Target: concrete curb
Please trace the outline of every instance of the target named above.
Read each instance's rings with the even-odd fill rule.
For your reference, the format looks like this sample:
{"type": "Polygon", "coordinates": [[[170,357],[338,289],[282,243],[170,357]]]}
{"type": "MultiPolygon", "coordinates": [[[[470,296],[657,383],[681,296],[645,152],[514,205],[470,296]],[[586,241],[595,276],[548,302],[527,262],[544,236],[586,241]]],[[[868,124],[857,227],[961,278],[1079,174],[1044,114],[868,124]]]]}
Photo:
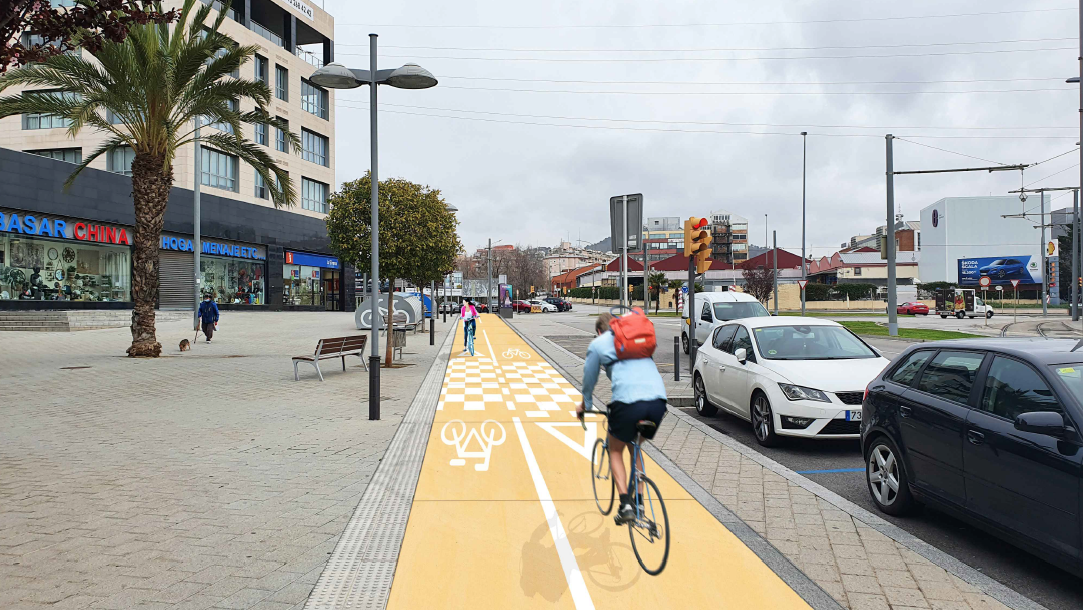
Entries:
{"type": "Polygon", "coordinates": [[[458,324],[448,331],[435,358],[396,431],[366,489],[304,606],[305,610],[331,610],[339,608],[386,608],[434,417],[458,324]]]}
{"type": "MultiPolygon", "coordinates": [[[[784,582],[815,610],[841,610],[842,606],[764,538],[728,509],[650,442],[643,446],[647,454],[710,513],[754,553],[784,582]]],[[[509,327],[525,342],[541,354],[549,354],[510,322],[509,327]]],[[[581,378],[574,375],[559,363],[549,361],[566,379],[574,382],[581,389],[581,378]]],[[[566,349],[543,337],[546,342],[563,354],[579,362],[584,361],[566,349]]]]}

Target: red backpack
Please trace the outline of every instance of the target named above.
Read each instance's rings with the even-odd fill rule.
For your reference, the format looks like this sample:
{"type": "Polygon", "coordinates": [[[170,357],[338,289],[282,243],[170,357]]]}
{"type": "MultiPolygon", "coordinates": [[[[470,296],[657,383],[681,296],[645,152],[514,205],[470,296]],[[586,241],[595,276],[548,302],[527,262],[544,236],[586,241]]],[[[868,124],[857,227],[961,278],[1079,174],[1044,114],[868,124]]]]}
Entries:
{"type": "Polygon", "coordinates": [[[644,313],[641,308],[634,308],[628,313],[614,318],[610,323],[610,328],[614,336],[614,345],[617,356],[619,360],[646,358],[652,357],[656,347],[656,336],[653,324],[644,313]]]}

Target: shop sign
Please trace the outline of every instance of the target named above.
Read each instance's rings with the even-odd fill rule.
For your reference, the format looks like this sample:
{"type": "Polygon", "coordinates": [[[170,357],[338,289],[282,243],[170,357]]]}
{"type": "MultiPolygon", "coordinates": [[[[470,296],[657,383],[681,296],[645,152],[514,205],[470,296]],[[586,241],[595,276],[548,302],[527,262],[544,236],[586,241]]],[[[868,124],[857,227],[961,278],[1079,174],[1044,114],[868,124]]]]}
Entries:
{"type": "MultiPolygon", "coordinates": [[[[223,242],[203,241],[201,251],[204,254],[258,260],[265,260],[266,256],[262,248],[254,246],[245,246],[223,242]]],[[[193,252],[193,240],[182,237],[163,235],[161,239],[160,249],[188,252],[193,252]]]]}
{"type": "Polygon", "coordinates": [[[0,212],[0,231],[31,236],[47,237],[123,245],[132,245],[125,228],[108,225],[103,225],[81,222],[72,222],[53,217],[27,214],[21,215],[15,212],[0,212]]]}
{"type": "Polygon", "coordinates": [[[290,251],[285,251],[285,264],[309,266],[332,269],[340,269],[338,259],[334,257],[290,251]]]}

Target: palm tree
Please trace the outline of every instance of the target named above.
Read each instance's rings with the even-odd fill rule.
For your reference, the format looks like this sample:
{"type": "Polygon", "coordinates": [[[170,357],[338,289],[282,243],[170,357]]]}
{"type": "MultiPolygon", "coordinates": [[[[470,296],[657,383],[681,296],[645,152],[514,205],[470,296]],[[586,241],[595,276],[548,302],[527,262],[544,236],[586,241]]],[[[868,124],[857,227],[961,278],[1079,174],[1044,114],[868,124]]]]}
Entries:
{"type": "Polygon", "coordinates": [[[208,23],[211,7],[205,4],[193,12],[197,0],[186,0],[175,25],[147,23],[133,26],[122,43],[106,42],[91,61],[79,55],[58,55],[0,76],[0,92],[14,86],[44,87],[50,91],[0,96],[0,118],[29,112],[61,116],[69,122],[68,135],[73,138],[86,126],[106,133],[108,139],[82,161],[67,180],[66,187],[97,157],[129,146],[133,151],[132,188],[135,218],[132,276],[132,341],[128,355],[158,357],[162,346],[156,341],[154,306],[158,290],[158,246],[169,193],[173,183],[173,163],[178,150],[194,141],[196,121],[218,127],[215,133],[200,136],[201,144],[235,156],[252,166],[267,184],[275,207],[293,205],[297,192],[286,171],[261,147],[241,136],[241,125],[262,123],[283,129],[292,151],[300,142],[284,123],[270,117],[265,109],[272,98],[269,86],[259,81],[231,77],[258,50],[258,46],[239,46],[218,31],[229,9],[229,0],[224,1],[216,19],[208,23]],[[240,112],[243,101],[255,102],[255,110],[240,112]]]}
{"type": "Polygon", "coordinates": [[[664,272],[654,272],[649,274],[648,279],[648,283],[650,292],[653,293],[656,303],[656,314],[659,312],[661,288],[669,285],[664,272]]]}

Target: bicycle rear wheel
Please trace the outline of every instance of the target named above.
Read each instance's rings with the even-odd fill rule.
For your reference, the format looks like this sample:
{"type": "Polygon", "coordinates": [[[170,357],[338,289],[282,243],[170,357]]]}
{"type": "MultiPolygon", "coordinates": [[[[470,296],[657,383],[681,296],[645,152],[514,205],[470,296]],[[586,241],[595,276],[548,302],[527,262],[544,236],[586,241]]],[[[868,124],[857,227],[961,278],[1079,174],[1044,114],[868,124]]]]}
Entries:
{"type": "Polygon", "coordinates": [[[607,515],[612,511],[615,495],[615,481],[612,476],[608,451],[603,439],[599,438],[595,442],[592,453],[592,485],[597,506],[603,515],[607,515]]]}
{"type": "Polygon", "coordinates": [[[661,573],[667,563],[670,544],[670,537],[668,515],[664,502],[654,482],[645,475],[640,477],[645,486],[645,496],[643,500],[643,506],[636,519],[628,524],[631,543],[638,562],[646,573],[653,576],[661,573]]]}

